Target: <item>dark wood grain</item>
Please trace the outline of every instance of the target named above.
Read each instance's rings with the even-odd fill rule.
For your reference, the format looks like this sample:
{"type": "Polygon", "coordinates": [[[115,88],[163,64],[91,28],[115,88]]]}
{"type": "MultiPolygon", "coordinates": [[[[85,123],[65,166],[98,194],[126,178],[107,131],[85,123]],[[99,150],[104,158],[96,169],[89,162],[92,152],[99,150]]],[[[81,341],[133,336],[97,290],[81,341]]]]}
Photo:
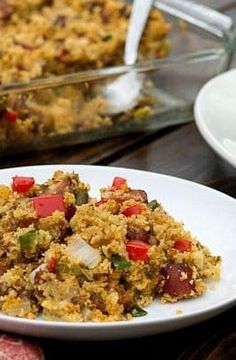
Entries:
{"type": "Polygon", "coordinates": [[[106,140],[97,141],[89,144],[72,146],[35,152],[24,154],[20,154],[3,158],[0,163],[0,167],[3,168],[26,165],[51,164],[94,164],[100,161],[104,161],[111,156],[121,152],[127,147],[131,146],[142,139],[145,136],[139,134],[131,136],[118,137],[106,140]]]}
{"type": "Polygon", "coordinates": [[[129,349],[132,354],[132,359],[140,358],[141,348],[148,356],[160,359],[171,360],[235,360],[236,357],[232,357],[232,353],[235,356],[236,336],[235,338],[236,325],[235,323],[236,309],[232,309],[227,312],[210,320],[201,323],[184,329],[159,335],[119,341],[94,342],[90,343],[86,342],[61,342],[50,340],[41,340],[40,342],[45,350],[47,360],[59,359],[74,358],[74,354],[86,352],[86,357],[90,358],[96,356],[96,358],[110,359],[117,354],[117,358],[124,358],[129,349]]]}
{"type": "Polygon", "coordinates": [[[207,330],[209,335],[206,337],[206,327],[200,337],[194,341],[193,345],[190,345],[178,358],[178,360],[195,360],[199,359],[212,360],[236,360],[236,324],[234,320],[236,313],[236,309],[233,309],[226,314],[222,315],[216,320],[209,322],[210,326],[207,330]],[[216,326],[215,329],[211,326],[214,324],[216,326]]]}
{"type": "Polygon", "coordinates": [[[228,183],[232,184],[236,184],[236,172],[234,168],[228,164],[212,151],[202,138],[193,123],[181,127],[164,136],[156,139],[152,142],[145,144],[134,151],[125,155],[117,160],[110,163],[111,166],[129,167],[157,172],[180,177],[202,183],[211,185],[224,191],[229,192],[233,190],[228,183]]]}

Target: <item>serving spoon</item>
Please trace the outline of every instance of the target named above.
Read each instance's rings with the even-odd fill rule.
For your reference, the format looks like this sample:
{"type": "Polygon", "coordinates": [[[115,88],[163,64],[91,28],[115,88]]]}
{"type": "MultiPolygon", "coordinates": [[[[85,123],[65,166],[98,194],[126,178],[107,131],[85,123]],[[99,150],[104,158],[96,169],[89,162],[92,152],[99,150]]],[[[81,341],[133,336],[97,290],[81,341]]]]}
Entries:
{"type": "MultiPolygon", "coordinates": [[[[140,93],[143,86],[143,80],[144,76],[142,74],[138,74],[135,70],[131,70],[130,72],[120,76],[115,80],[107,85],[102,91],[102,95],[106,102],[106,113],[113,115],[132,109],[137,104],[140,93]]],[[[124,52],[124,61],[125,65],[134,65],[137,59],[139,44],[149,16],[149,14],[153,4],[153,0],[134,0],[129,23],[124,52]]]]}

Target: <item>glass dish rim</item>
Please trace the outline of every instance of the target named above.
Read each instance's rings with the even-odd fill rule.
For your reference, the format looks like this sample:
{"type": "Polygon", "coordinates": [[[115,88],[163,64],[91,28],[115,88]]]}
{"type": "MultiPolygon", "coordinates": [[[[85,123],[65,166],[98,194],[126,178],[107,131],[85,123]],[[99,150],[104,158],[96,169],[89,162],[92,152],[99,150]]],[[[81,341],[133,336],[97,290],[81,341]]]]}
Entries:
{"type": "Polygon", "coordinates": [[[216,59],[227,52],[232,52],[236,47],[236,35],[231,28],[229,31],[225,32],[222,38],[215,37],[222,43],[222,46],[183,54],[170,56],[160,59],[156,59],[141,61],[133,65],[126,65],[107,67],[99,69],[86,70],[64,75],[53,75],[48,77],[13,83],[0,85],[0,96],[15,92],[24,92],[58,87],[93,81],[103,80],[110,77],[121,75],[128,72],[133,71],[140,73],[158,70],[163,68],[177,65],[181,65],[184,63],[188,64],[208,61],[212,59],[216,59]]]}

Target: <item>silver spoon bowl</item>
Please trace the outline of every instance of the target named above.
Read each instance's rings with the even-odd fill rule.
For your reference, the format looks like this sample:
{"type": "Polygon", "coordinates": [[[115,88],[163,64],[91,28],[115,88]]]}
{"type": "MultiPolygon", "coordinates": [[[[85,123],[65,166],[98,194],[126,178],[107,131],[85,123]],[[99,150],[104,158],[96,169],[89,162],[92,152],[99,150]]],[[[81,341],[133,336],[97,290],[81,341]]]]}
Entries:
{"type": "MultiPolygon", "coordinates": [[[[134,108],[138,101],[139,96],[143,86],[143,75],[136,73],[133,69],[130,72],[118,77],[116,80],[108,84],[102,91],[102,96],[106,101],[106,113],[112,115],[118,114],[131,109],[134,108]]],[[[139,45],[142,35],[146,25],[149,14],[153,4],[153,0],[134,0],[127,34],[124,55],[124,61],[125,65],[133,65],[136,63],[139,45]]]]}

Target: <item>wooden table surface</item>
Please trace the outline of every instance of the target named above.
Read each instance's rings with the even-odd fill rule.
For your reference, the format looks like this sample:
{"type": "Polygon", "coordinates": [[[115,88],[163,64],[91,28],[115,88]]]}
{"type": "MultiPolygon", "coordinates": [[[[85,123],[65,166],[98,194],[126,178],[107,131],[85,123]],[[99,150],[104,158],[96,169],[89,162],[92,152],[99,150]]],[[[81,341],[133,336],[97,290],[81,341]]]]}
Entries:
{"type": "MultiPolygon", "coordinates": [[[[146,170],[180,177],[211,186],[236,198],[236,170],[218,157],[203,140],[199,134],[194,123],[170,128],[152,134],[140,135],[132,135],[81,146],[74,146],[70,148],[46,151],[39,154],[20,155],[1,160],[1,168],[24,165],[59,163],[65,164],[69,163],[78,164],[98,164],[132,168],[146,170]]],[[[47,359],[64,358],[79,357],[86,352],[88,357],[92,355],[110,357],[114,355],[125,357],[126,349],[130,348],[134,356],[138,356],[141,350],[147,349],[147,354],[151,354],[160,359],[236,359],[236,325],[235,321],[236,311],[234,308],[219,316],[195,326],[166,334],[131,340],[93,343],[79,342],[67,342],[48,340],[35,340],[43,345],[47,359]],[[160,357],[162,353],[166,354],[160,357]]],[[[224,0],[206,0],[205,3],[228,13],[236,19],[236,1],[224,0]]],[[[236,62],[233,61],[232,67],[236,62]]]]}

